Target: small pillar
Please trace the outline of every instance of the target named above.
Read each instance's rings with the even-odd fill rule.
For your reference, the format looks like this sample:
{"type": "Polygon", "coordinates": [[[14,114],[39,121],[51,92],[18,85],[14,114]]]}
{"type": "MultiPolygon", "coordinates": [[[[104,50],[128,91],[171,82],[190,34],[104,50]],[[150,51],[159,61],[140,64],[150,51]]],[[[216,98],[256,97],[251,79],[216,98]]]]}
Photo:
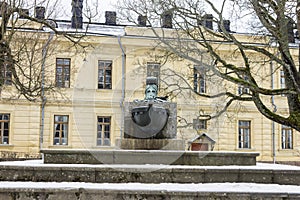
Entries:
{"type": "Polygon", "coordinates": [[[172,21],[173,15],[172,11],[165,11],[162,15],[162,28],[170,28],[174,27],[172,25],[172,21]]]}

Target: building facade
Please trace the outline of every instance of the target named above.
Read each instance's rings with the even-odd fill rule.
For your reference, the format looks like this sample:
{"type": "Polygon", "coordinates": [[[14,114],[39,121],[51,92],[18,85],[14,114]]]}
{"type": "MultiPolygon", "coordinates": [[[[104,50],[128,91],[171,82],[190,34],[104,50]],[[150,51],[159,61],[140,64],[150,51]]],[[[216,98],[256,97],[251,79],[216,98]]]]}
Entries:
{"type": "MultiPolygon", "coordinates": [[[[277,161],[298,161],[300,154],[300,133],[288,127],[274,123],[260,114],[252,102],[239,102],[231,105],[225,113],[211,120],[200,117],[204,114],[218,113],[223,108],[225,100],[221,97],[214,99],[202,97],[197,94],[214,94],[226,90],[234,91],[238,94],[246,94],[250,92],[249,88],[232,85],[216,77],[204,67],[180,58],[165,59],[163,49],[157,47],[157,39],[148,27],[124,26],[112,24],[91,24],[87,31],[81,31],[86,35],[81,41],[82,48],[77,48],[68,40],[62,36],[52,35],[51,31],[45,28],[35,27],[31,25],[31,29],[19,29],[20,34],[36,33],[40,35],[38,39],[44,49],[47,41],[51,40],[47,48],[48,53],[46,57],[39,55],[45,63],[43,71],[45,75],[44,80],[46,85],[53,85],[52,90],[47,91],[34,101],[29,101],[21,96],[16,96],[17,90],[8,82],[1,92],[0,115],[0,129],[1,133],[0,150],[3,156],[30,157],[39,156],[39,149],[97,149],[101,150],[118,149],[115,141],[123,137],[124,127],[124,105],[132,100],[144,98],[145,81],[147,76],[156,76],[159,80],[159,96],[169,96],[167,100],[177,103],[177,139],[182,139],[186,141],[186,150],[191,150],[189,141],[204,133],[215,142],[210,150],[217,151],[260,152],[259,161],[272,161],[275,155],[277,161]]],[[[285,88],[281,68],[274,66],[273,76],[266,76],[270,73],[272,62],[257,65],[261,79],[266,85],[276,88],[285,88]],[[270,85],[272,77],[274,85],[270,85]]],[[[278,111],[283,114],[288,112],[285,96],[278,96],[273,99],[278,111]]],[[[240,58],[231,57],[232,48],[231,44],[222,44],[219,49],[237,64],[242,63],[240,58]]],[[[58,28],[74,31],[70,26],[71,22],[61,21],[56,21],[58,28]]],[[[237,36],[248,42],[253,39],[245,34],[237,36]]],[[[204,57],[202,62],[207,64],[211,62],[208,57],[204,57]]],[[[298,48],[293,48],[292,52],[297,55],[298,48]]],[[[273,104],[267,96],[264,101],[273,104]]],[[[251,58],[261,59],[254,53],[251,58]]],[[[172,28],[167,31],[172,32],[172,28]]]]}

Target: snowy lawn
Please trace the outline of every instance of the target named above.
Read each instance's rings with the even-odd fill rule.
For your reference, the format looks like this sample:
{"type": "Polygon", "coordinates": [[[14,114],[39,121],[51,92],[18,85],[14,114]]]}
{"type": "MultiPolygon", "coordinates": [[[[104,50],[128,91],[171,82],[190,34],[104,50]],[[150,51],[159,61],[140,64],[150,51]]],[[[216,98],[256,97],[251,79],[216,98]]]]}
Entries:
{"type": "Polygon", "coordinates": [[[101,190],[142,191],[156,191],[179,192],[222,192],[255,193],[269,193],[280,194],[284,193],[293,194],[300,194],[300,186],[269,184],[242,183],[216,183],[194,184],[188,184],[166,183],[155,184],[133,183],[94,183],[72,182],[10,182],[0,182],[0,186],[1,190],[6,189],[46,189],[44,188],[50,189],[69,190],[82,188],[86,189],[95,190],[101,190]]]}
{"type": "Polygon", "coordinates": [[[115,168],[122,168],[127,169],[125,168],[154,169],[152,170],[159,169],[170,169],[174,168],[174,169],[178,168],[199,169],[241,169],[272,170],[300,170],[300,166],[296,166],[279,164],[257,163],[256,165],[250,166],[236,166],[232,165],[228,166],[203,166],[181,165],[159,165],[151,164],[139,165],[117,164],[96,164],[98,165],[92,164],[44,164],[42,160],[28,160],[26,161],[8,161],[0,162],[0,166],[22,166],[45,167],[73,167],[96,168],[108,168],[106,167],[115,168]]]}

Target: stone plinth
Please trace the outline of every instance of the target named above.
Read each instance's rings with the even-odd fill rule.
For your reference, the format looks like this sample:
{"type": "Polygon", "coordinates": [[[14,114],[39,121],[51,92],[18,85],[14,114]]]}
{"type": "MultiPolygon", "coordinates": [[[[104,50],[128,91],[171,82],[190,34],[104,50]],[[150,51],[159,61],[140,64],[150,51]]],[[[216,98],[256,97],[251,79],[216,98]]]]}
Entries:
{"type": "Polygon", "coordinates": [[[142,139],[146,139],[150,138],[155,139],[172,139],[176,138],[177,128],[177,105],[178,104],[169,102],[149,101],[133,101],[135,102],[130,102],[126,104],[125,105],[124,129],[124,138],[142,139]],[[147,133],[143,133],[143,130],[138,127],[138,125],[136,125],[132,119],[132,110],[133,108],[142,107],[148,107],[150,104],[154,107],[158,107],[166,109],[168,112],[168,117],[167,122],[165,126],[162,131],[155,135],[153,135],[149,134],[149,137],[147,137],[147,133]]]}
{"type": "Polygon", "coordinates": [[[120,149],[135,150],[182,150],[182,152],[185,148],[185,144],[184,140],[170,139],[130,139],[125,138],[121,139],[117,139],[116,142],[116,147],[117,145],[120,149]]]}
{"type": "Polygon", "coordinates": [[[41,150],[42,153],[44,153],[44,163],[69,164],[156,164],[187,165],[210,166],[235,165],[256,165],[256,158],[260,153],[251,153],[229,152],[209,152],[181,151],[153,150],[74,150],[76,149],[68,150],[54,150],[51,149],[47,150],[41,150]]]}

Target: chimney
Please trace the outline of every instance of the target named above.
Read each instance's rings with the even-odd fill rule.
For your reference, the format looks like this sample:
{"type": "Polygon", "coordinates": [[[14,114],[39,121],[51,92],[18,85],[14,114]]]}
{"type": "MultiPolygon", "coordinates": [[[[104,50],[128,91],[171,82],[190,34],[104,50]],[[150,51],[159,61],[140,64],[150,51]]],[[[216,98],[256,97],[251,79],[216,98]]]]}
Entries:
{"type": "Polygon", "coordinates": [[[162,28],[170,28],[174,27],[172,25],[172,20],[173,16],[172,11],[165,11],[162,15],[162,28]]]}
{"type": "Polygon", "coordinates": [[[82,11],[83,5],[83,0],[72,0],[72,11],[71,26],[72,28],[81,29],[82,29],[83,23],[82,11]]]}
{"type": "Polygon", "coordinates": [[[147,23],[147,17],[145,16],[139,15],[138,18],[138,25],[141,26],[145,27],[147,23]]]}
{"type": "Polygon", "coordinates": [[[105,24],[110,25],[116,25],[116,12],[112,11],[106,11],[105,14],[105,20],[106,18],[105,24]]]}
{"type": "Polygon", "coordinates": [[[45,7],[40,6],[36,6],[38,7],[35,7],[35,18],[40,19],[45,19],[45,7]]]}
{"type": "Polygon", "coordinates": [[[293,19],[289,18],[288,17],[287,25],[288,39],[289,43],[295,43],[294,27],[294,25],[295,23],[293,19]]]}
{"type": "Polygon", "coordinates": [[[205,14],[202,18],[199,25],[201,25],[209,29],[213,30],[213,15],[211,14],[205,14]]]}
{"type": "Polygon", "coordinates": [[[224,27],[226,31],[231,32],[230,27],[230,20],[224,20],[223,23],[224,23],[224,27]]]}
{"type": "MultiPolygon", "coordinates": [[[[225,31],[230,32],[231,32],[230,27],[230,20],[223,20],[223,24],[225,31]]],[[[221,27],[219,27],[219,31],[222,32],[221,27]]]]}
{"type": "Polygon", "coordinates": [[[29,9],[20,9],[19,12],[19,18],[22,19],[26,18],[26,15],[28,18],[29,14],[29,9]]]}

